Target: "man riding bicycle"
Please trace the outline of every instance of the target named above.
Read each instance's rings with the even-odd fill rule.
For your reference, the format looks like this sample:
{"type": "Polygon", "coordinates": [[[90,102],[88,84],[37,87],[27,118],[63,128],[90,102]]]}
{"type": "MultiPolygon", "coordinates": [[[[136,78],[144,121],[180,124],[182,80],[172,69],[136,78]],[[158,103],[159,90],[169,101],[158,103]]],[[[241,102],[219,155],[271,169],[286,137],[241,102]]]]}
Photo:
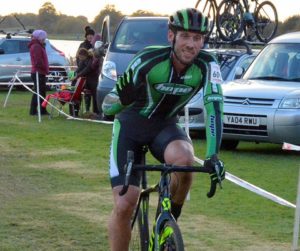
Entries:
{"type": "MultiPolygon", "coordinates": [[[[127,160],[127,150],[133,150],[136,164],[140,162],[143,152],[143,147],[147,146],[154,157],[163,163],[186,166],[194,165],[194,152],[192,143],[185,131],[177,125],[177,115],[194,95],[203,87],[205,108],[207,112],[206,127],[207,148],[205,166],[219,165],[220,173],[219,178],[224,179],[225,173],[222,163],[217,157],[221,140],[222,126],[223,99],[221,85],[222,80],[220,70],[216,60],[210,53],[201,50],[204,44],[205,36],[208,31],[208,19],[196,9],[188,8],[175,12],[169,19],[168,39],[172,46],[154,46],[148,47],[138,53],[131,62],[123,76],[119,78],[115,87],[104,99],[103,110],[108,116],[116,114],[113,129],[113,136],[110,154],[110,175],[114,201],[114,206],[109,223],[109,243],[112,251],[121,251],[128,250],[131,232],[130,225],[131,217],[139,195],[139,186],[140,178],[137,172],[131,177],[128,192],[123,196],[119,195],[125,177],[124,166],[127,160]]],[[[179,217],[184,201],[192,183],[192,173],[173,173],[171,179],[171,211],[175,218],[179,217]]],[[[211,179],[217,179],[217,173],[211,173],[211,179]]]]}

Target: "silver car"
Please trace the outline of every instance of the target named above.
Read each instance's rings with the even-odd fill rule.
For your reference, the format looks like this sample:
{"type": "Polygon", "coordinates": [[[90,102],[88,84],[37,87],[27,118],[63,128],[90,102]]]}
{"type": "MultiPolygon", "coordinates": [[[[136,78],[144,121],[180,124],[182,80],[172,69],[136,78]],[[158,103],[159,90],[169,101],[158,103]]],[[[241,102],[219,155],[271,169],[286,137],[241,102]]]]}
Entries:
{"type": "MultiPolygon", "coordinates": [[[[31,39],[29,36],[5,36],[0,38],[0,82],[6,82],[10,81],[18,70],[22,70],[19,76],[22,81],[31,81],[30,72],[31,68],[31,64],[29,50],[28,45],[31,39]]],[[[49,62],[50,67],[50,71],[48,81],[56,82],[60,81],[63,77],[67,76],[68,67],[70,64],[64,53],[53,46],[47,38],[46,43],[46,50],[49,62]]]]}
{"type": "Polygon", "coordinates": [[[226,149],[235,149],[241,140],[246,141],[280,143],[286,142],[294,144],[300,144],[300,32],[295,32],[280,36],[272,40],[268,44],[256,58],[244,75],[242,79],[231,82],[223,86],[224,98],[224,126],[222,147],[226,149]]]}
{"type": "MultiPolygon", "coordinates": [[[[232,80],[240,78],[255,58],[259,51],[258,49],[253,50],[247,49],[248,50],[242,49],[205,49],[215,55],[219,61],[222,77],[225,83],[232,80]]],[[[205,131],[205,113],[203,101],[203,92],[201,89],[190,101],[186,106],[192,111],[197,111],[197,107],[204,111],[200,115],[192,113],[189,117],[188,125],[190,130],[195,131],[205,131]]],[[[180,115],[179,119],[179,123],[183,126],[185,125],[185,117],[180,115]]]]}

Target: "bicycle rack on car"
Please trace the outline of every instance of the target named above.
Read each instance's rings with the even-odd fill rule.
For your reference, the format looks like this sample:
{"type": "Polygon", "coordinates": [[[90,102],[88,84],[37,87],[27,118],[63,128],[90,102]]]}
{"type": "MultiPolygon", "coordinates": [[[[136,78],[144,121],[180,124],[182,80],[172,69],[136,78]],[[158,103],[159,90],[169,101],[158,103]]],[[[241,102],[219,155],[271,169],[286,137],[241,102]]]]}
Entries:
{"type": "Polygon", "coordinates": [[[223,46],[227,47],[236,46],[242,46],[246,48],[247,54],[252,54],[252,46],[264,46],[267,44],[260,42],[256,42],[248,41],[242,38],[241,38],[230,41],[220,41],[211,39],[206,42],[205,47],[212,48],[219,48],[223,46]]]}

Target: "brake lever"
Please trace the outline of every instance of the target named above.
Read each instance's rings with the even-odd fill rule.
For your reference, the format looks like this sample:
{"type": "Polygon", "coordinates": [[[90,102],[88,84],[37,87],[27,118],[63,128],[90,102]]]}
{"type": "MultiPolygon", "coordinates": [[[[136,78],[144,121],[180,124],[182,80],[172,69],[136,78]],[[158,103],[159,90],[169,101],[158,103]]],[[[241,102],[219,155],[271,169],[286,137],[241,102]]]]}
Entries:
{"type": "Polygon", "coordinates": [[[210,198],[211,198],[215,195],[216,189],[216,182],[212,181],[211,182],[210,190],[207,194],[207,197],[210,198]]]}
{"type": "Polygon", "coordinates": [[[128,191],[129,185],[129,181],[131,174],[133,166],[134,160],[134,152],[132,151],[128,151],[127,154],[127,162],[125,166],[125,170],[126,174],[124,184],[121,191],[119,193],[120,196],[122,196],[128,191]]]}
{"type": "Polygon", "coordinates": [[[219,187],[222,189],[222,181],[219,167],[216,163],[215,168],[215,170],[217,175],[219,187]]]}

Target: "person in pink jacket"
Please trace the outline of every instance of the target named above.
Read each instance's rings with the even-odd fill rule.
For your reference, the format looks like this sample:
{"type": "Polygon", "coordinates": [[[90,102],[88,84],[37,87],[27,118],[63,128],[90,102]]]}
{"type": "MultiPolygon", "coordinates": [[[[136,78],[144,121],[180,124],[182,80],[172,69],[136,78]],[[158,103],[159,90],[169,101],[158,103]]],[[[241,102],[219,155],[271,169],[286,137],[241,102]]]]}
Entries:
{"type": "MultiPolygon", "coordinates": [[[[37,89],[37,76],[38,74],[39,88],[39,94],[45,98],[46,94],[46,76],[49,72],[49,65],[45,47],[45,40],[47,37],[47,33],[43,30],[35,30],[32,34],[32,39],[28,46],[30,50],[31,66],[32,64],[31,71],[31,77],[34,83],[34,87],[33,89],[36,93],[37,89]]],[[[38,110],[38,106],[37,95],[33,93],[30,108],[30,115],[37,115],[38,110]]],[[[40,106],[42,115],[47,115],[49,114],[46,109],[40,106]]],[[[40,105],[41,105],[43,101],[40,97],[40,105]]]]}

